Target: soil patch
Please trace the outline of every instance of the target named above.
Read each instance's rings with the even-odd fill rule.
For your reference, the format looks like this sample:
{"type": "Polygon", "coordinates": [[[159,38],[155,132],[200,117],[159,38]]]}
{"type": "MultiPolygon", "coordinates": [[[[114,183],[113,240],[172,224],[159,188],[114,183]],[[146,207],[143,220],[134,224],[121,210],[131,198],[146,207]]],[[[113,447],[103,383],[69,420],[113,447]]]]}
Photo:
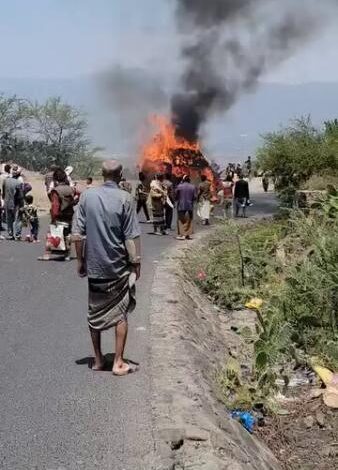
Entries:
{"type": "Polygon", "coordinates": [[[331,410],[324,405],[321,397],[313,400],[309,399],[309,390],[303,390],[296,401],[287,405],[286,408],[289,413],[287,416],[277,416],[266,420],[266,425],[257,431],[262,440],[269,446],[281,463],[282,467],[286,470],[333,470],[338,468],[338,415],[335,410],[331,410]]]}

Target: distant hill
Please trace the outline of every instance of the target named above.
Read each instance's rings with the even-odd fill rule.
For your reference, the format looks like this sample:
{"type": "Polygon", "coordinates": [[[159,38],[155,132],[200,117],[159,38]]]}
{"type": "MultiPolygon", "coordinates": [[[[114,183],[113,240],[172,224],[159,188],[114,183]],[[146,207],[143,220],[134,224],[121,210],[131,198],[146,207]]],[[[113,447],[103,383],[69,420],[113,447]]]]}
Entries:
{"type": "MultiPolygon", "coordinates": [[[[338,83],[313,83],[296,85],[268,84],[262,83],[256,91],[242,97],[235,107],[224,116],[215,118],[209,123],[207,131],[206,147],[208,155],[222,158],[228,158],[247,155],[254,152],[256,147],[259,143],[259,135],[265,132],[275,130],[295,117],[310,114],[316,126],[327,119],[338,117],[338,83]]],[[[119,110],[109,110],[105,103],[98,87],[98,82],[93,79],[84,77],[72,79],[8,79],[0,78],[0,91],[9,94],[14,94],[34,100],[44,100],[50,96],[60,95],[69,103],[83,108],[88,114],[90,126],[90,136],[95,144],[106,147],[107,151],[119,154],[131,155],[133,151],[132,147],[133,137],[128,135],[129,130],[121,129],[119,118],[119,110]]]]}

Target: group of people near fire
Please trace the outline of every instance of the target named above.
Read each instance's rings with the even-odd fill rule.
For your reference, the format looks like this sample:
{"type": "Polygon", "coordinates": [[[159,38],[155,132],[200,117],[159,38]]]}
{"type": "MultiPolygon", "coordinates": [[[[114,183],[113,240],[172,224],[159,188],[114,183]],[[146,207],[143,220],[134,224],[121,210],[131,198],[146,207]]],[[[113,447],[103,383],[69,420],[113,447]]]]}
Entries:
{"type": "Polygon", "coordinates": [[[150,180],[141,171],[136,191],[136,207],[138,215],[142,210],[147,223],[153,223],[153,234],[158,235],[167,235],[173,228],[173,218],[175,205],[177,213],[177,240],[191,240],[193,229],[194,210],[197,205],[197,214],[203,225],[209,225],[211,216],[216,206],[220,206],[222,210],[222,216],[228,217],[232,215],[246,217],[246,208],[251,205],[249,191],[249,184],[242,172],[234,173],[227,171],[223,179],[217,182],[214,178],[211,182],[205,174],[201,174],[197,181],[192,181],[191,177],[187,174],[177,177],[171,173],[158,174],[150,180]]]}
{"type": "MultiPolygon", "coordinates": [[[[223,178],[209,180],[206,174],[202,174],[193,181],[188,173],[179,177],[170,172],[150,176],[142,172],[139,173],[139,180],[134,191],[133,185],[122,176],[118,187],[130,194],[134,193],[135,206],[137,214],[144,214],[146,223],[153,224],[153,235],[168,235],[173,229],[174,214],[176,206],[177,240],[191,240],[193,232],[193,219],[196,212],[203,225],[208,225],[216,207],[220,207],[223,217],[239,216],[246,217],[247,206],[251,206],[248,179],[240,164],[229,164],[223,174],[223,178]]],[[[39,242],[39,220],[38,211],[31,193],[32,187],[23,177],[21,169],[16,165],[5,164],[0,175],[0,197],[1,202],[0,219],[0,231],[4,231],[3,224],[6,220],[7,228],[7,240],[21,240],[24,227],[27,227],[26,241],[39,242]]],[[[61,233],[64,240],[62,244],[65,259],[69,260],[71,226],[74,213],[82,191],[93,187],[93,178],[87,178],[86,187],[81,189],[72,179],[73,168],[69,166],[64,170],[53,165],[45,177],[45,189],[50,202],[51,222],[59,227],[47,236],[46,251],[41,260],[49,260],[52,252],[60,252],[59,247],[53,246],[53,239],[59,239],[61,233]]],[[[251,163],[249,158],[245,165],[247,169],[251,163]]],[[[1,239],[6,238],[0,235],[1,239]]]]}

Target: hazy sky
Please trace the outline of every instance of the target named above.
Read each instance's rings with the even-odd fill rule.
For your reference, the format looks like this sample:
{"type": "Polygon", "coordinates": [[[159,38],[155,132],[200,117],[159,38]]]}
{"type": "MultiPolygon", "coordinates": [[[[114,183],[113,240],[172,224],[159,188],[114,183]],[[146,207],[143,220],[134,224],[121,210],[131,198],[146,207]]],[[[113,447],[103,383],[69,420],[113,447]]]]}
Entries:
{"type": "MultiPolygon", "coordinates": [[[[116,63],[131,67],[139,66],[169,69],[176,58],[176,53],[173,17],[173,0],[0,0],[1,11],[0,36],[2,45],[0,77],[61,77],[65,78],[96,73],[116,63]]],[[[338,63],[337,56],[338,28],[328,24],[323,34],[305,47],[286,63],[264,79],[283,82],[338,81],[338,63]]]]}

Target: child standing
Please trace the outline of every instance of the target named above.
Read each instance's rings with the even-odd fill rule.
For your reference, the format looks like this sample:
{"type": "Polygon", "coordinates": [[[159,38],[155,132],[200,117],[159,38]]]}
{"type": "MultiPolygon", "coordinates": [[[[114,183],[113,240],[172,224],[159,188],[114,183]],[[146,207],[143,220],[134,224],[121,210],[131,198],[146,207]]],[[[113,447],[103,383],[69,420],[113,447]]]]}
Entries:
{"type": "Polygon", "coordinates": [[[38,210],[36,206],[33,205],[33,195],[26,195],[25,199],[24,214],[24,218],[27,225],[30,229],[30,234],[26,238],[30,241],[34,243],[38,242],[39,226],[38,210]]]}

